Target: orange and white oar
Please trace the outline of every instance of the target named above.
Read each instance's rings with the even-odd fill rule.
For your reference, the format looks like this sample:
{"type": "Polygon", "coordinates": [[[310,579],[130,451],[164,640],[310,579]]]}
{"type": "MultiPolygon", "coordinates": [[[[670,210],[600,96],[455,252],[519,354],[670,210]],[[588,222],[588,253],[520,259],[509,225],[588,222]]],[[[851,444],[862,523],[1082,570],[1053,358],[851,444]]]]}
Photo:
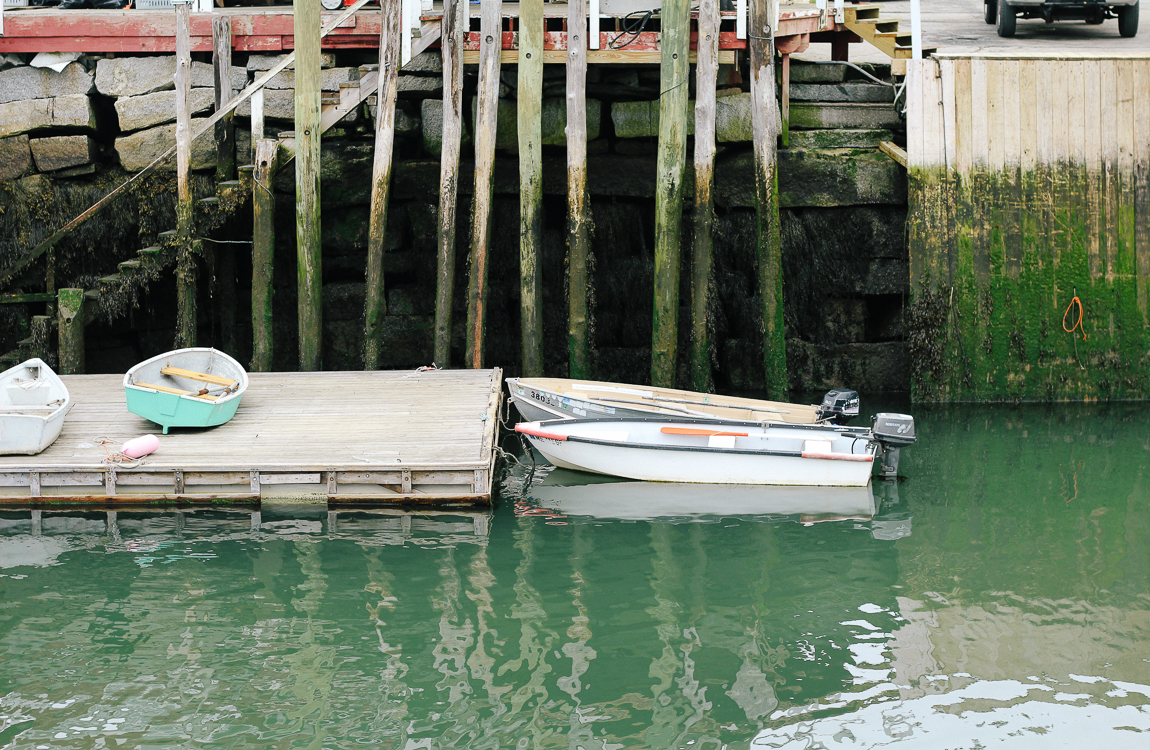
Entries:
{"type": "Polygon", "coordinates": [[[686,435],[709,436],[726,436],[747,437],[750,435],[745,432],[734,432],[708,429],[679,427],[663,426],[660,431],[664,434],[686,435]]]}

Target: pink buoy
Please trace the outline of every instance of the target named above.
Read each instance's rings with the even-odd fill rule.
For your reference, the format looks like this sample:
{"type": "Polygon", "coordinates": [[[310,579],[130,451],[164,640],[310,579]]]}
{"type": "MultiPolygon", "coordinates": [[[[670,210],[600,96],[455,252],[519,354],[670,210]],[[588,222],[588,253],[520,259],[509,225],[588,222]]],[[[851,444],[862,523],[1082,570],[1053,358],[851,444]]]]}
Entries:
{"type": "Polygon", "coordinates": [[[143,457],[156,451],[159,446],[159,440],[155,435],[150,434],[132,439],[124,443],[120,450],[121,454],[129,458],[135,459],[143,457]]]}

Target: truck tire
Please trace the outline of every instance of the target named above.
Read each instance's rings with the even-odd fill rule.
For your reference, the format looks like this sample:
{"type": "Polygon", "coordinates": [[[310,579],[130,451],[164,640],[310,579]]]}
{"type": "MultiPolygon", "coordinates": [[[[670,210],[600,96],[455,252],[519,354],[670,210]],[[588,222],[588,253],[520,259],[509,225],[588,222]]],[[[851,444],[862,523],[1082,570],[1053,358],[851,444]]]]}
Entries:
{"type": "Polygon", "coordinates": [[[1116,9],[1118,16],[1119,31],[1121,36],[1127,38],[1131,38],[1136,36],[1138,28],[1139,16],[1139,2],[1135,4],[1116,9]]]}
{"type": "Polygon", "coordinates": [[[1005,0],[998,0],[998,4],[997,33],[999,37],[1006,38],[1015,37],[1016,25],[1015,9],[1005,0]]]}
{"type": "Polygon", "coordinates": [[[997,20],[997,0],[984,0],[984,19],[987,24],[992,25],[996,24],[997,20]]]}

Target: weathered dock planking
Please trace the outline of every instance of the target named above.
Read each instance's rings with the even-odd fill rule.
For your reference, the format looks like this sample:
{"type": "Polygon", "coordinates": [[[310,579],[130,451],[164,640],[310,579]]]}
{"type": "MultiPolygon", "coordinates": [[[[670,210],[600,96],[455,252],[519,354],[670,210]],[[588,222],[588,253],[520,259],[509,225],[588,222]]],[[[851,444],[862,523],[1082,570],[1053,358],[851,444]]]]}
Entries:
{"type": "Polygon", "coordinates": [[[0,456],[0,507],[80,505],[201,504],[257,503],[268,485],[302,485],[301,491],[326,494],[330,508],[365,505],[482,505],[490,502],[503,371],[497,369],[483,370],[291,373],[252,373],[240,410],[229,423],[207,430],[184,429],[160,437],[160,449],[134,468],[103,463],[107,453],[99,439],[114,440],[113,451],[128,438],[159,431],[156,425],[127,411],[120,375],[66,376],[75,404],[56,443],[37,456],[0,456]]]}

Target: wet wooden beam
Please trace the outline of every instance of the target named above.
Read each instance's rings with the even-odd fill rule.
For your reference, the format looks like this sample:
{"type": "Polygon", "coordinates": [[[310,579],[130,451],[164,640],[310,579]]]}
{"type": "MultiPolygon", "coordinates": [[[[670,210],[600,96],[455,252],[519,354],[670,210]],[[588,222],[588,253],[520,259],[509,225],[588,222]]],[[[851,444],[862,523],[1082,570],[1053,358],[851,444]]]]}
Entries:
{"type": "Polygon", "coordinates": [[[688,0],[666,0],[662,7],[662,43],[660,76],[661,84],[659,133],[656,180],[655,242],[651,385],[673,388],[676,384],[682,211],[686,154],[689,78],[690,4],[688,0]]]}
{"type": "Polygon", "coordinates": [[[389,203],[395,128],[395,106],[398,89],[398,71],[400,64],[400,0],[381,0],[381,10],[385,20],[381,28],[379,65],[376,99],[377,103],[372,185],[370,204],[366,290],[364,367],[368,370],[378,369],[383,344],[382,337],[383,320],[387,313],[384,267],[388,207],[389,203]]]}
{"type": "Polygon", "coordinates": [[[295,36],[295,159],[299,369],[303,371],[321,370],[322,354],[322,267],[320,181],[320,134],[321,96],[320,78],[321,60],[320,48],[321,6],[313,0],[294,0],[295,36]]]}
{"type": "Polygon", "coordinates": [[[253,343],[250,370],[257,372],[270,372],[273,368],[273,278],[275,235],[275,200],[272,184],[276,173],[279,144],[276,139],[259,139],[255,145],[255,159],[253,177],[253,190],[252,317],[253,343]]]}
{"type": "Polygon", "coordinates": [[[517,102],[520,185],[520,256],[522,376],[539,378],[543,373],[542,281],[539,259],[542,249],[542,136],[541,118],[543,71],[543,0],[525,0],[520,3],[517,102]]]}
{"type": "MultiPolygon", "coordinates": [[[[213,15],[213,69],[215,104],[216,111],[221,111],[233,96],[231,54],[231,18],[226,15],[213,15]]],[[[215,125],[215,137],[217,152],[217,181],[235,180],[236,172],[234,113],[229,113],[215,125]]]]}
{"type": "Polygon", "coordinates": [[[84,290],[79,288],[65,288],[59,290],[57,307],[58,321],[58,362],[60,375],[83,374],[85,370],[85,344],[84,329],[86,324],[84,309],[84,290]]]}
{"type": "Polygon", "coordinates": [[[189,105],[191,56],[189,31],[190,7],[187,2],[177,2],[175,6],[176,24],[176,69],[174,79],[175,85],[177,181],[177,269],[176,273],[177,295],[177,347],[195,347],[197,335],[196,281],[197,272],[193,244],[194,218],[193,197],[190,190],[191,118],[189,105]]]}
{"type": "Polygon", "coordinates": [[[481,41],[475,140],[475,182],[470,251],[471,264],[469,284],[466,365],[476,369],[483,368],[488,272],[488,253],[492,226],[494,153],[496,137],[500,67],[499,54],[501,43],[501,0],[489,0],[481,5],[481,41]]]}
{"type": "Polygon", "coordinates": [[[434,362],[442,367],[450,367],[453,298],[454,292],[456,223],[462,116],[463,56],[463,41],[468,25],[467,17],[468,3],[464,0],[444,0],[444,12],[441,32],[443,89],[441,167],[440,176],[436,305],[434,343],[434,362]]]}
{"type": "Polygon", "coordinates": [[[771,16],[773,5],[769,0],[751,0],[748,42],[750,47],[751,101],[756,193],[757,254],[763,330],[764,386],[769,399],[784,400],[787,390],[782,294],[781,246],[777,178],[777,141],[780,125],[780,117],[776,95],[773,56],[769,36],[774,20],[771,16]]]}
{"type": "Polygon", "coordinates": [[[590,248],[590,215],[587,185],[587,131],[586,104],[587,38],[588,18],[586,0],[571,0],[568,5],[568,38],[566,83],[568,196],[568,294],[569,378],[585,378],[590,375],[587,294],[590,248]]]}
{"type": "Polygon", "coordinates": [[[695,198],[693,225],[691,293],[692,334],[691,365],[691,386],[695,391],[708,392],[712,386],[710,344],[707,314],[712,263],[713,177],[716,148],[716,96],[718,65],[718,31],[719,23],[718,0],[700,0],[698,14],[694,158],[695,198]]]}

